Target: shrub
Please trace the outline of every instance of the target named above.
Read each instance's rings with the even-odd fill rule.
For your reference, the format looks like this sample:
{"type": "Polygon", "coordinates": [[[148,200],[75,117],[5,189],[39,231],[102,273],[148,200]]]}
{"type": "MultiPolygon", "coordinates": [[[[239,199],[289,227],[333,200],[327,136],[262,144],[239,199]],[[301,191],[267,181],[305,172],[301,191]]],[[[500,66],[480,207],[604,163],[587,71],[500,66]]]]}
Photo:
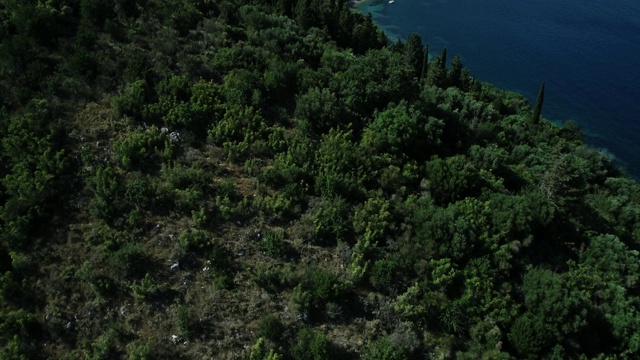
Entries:
{"type": "Polygon", "coordinates": [[[405,352],[402,348],[392,345],[390,341],[386,338],[382,338],[370,343],[366,348],[361,358],[364,360],[402,360],[408,358],[405,352]]]}
{"type": "Polygon", "coordinates": [[[143,279],[138,283],[133,283],[130,287],[133,292],[134,299],[142,300],[147,300],[157,295],[164,289],[164,285],[158,285],[152,280],[151,276],[147,273],[143,279]]]}
{"type": "Polygon", "coordinates": [[[370,283],[379,290],[389,293],[398,290],[398,280],[401,276],[402,271],[404,270],[399,262],[394,259],[385,259],[381,260],[377,260],[373,265],[370,276],[370,283]]]}
{"type": "Polygon", "coordinates": [[[114,98],[113,103],[114,111],[117,117],[122,117],[127,116],[138,120],[142,120],[143,109],[148,96],[149,91],[148,86],[145,80],[138,80],[127,86],[122,93],[114,98]]]}
{"type": "Polygon", "coordinates": [[[270,268],[263,263],[259,263],[252,271],[252,280],[259,286],[269,292],[276,292],[277,290],[290,285],[292,282],[294,275],[290,264],[286,264],[283,266],[270,268]]]}
{"type": "Polygon", "coordinates": [[[129,360],[146,360],[154,358],[153,349],[153,344],[151,340],[142,341],[144,340],[139,339],[127,344],[126,348],[129,360]]]}
{"type": "Polygon", "coordinates": [[[266,316],[262,318],[260,322],[258,336],[263,337],[275,342],[279,341],[282,337],[285,330],[285,327],[277,315],[272,314],[266,316]]]}
{"type": "Polygon", "coordinates": [[[195,229],[190,229],[182,232],[179,236],[178,240],[180,244],[181,249],[186,252],[202,250],[208,246],[211,238],[211,234],[207,231],[195,229]]]}
{"type": "Polygon", "coordinates": [[[330,301],[339,300],[346,292],[346,286],[339,280],[335,274],[326,271],[316,266],[312,266],[307,269],[300,282],[293,291],[293,300],[300,311],[305,311],[311,309],[320,309],[324,308],[325,304],[330,301]]]}
{"type": "Polygon", "coordinates": [[[156,127],[152,126],[146,131],[130,131],[127,136],[120,138],[114,145],[114,149],[123,167],[129,169],[147,170],[174,157],[176,150],[175,141],[177,141],[176,137],[171,138],[166,134],[156,127]]]}
{"type": "Polygon", "coordinates": [[[129,242],[122,245],[116,250],[108,253],[108,261],[110,265],[124,272],[125,276],[132,276],[141,272],[146,266],[147,256],[139,245],[134,243],[129,242]]]}
{"type": "Polygon", "coordinates": [[[264,338],[259,338],[254,346],[252,346],[249,358],[249,360],[282,360],[282,355],[272,349],[268,349],[267,345],[265,343],[264,338]]]}
{"type": "Polygon", "coordinates": [[[94,176],[89,178],[87,181],[93,192],[94,196],[90,204],[90,210],[91,215],[104,220],[110,220],[118,213],[123,205],[122,198],[122,187],[117,172],[110,166],[102,168],[98,168],[94,176]]]}
{"type": "Polygon", "coordinates": [[[294,359],[299,360],[327,360],[331,358],[330,344],[323,333],[315,332],[307,327],[303,327],[298,333],[291,349],[291,354],[294,359]]]}
{"type": "Polygon", "coordinates": [[[178,328],[182,336],[189,338],[195,335],[196,330],[197,326],[197,320],[191,309],[187,305],[183,305],[178,307],[176,312],[178,328]]]}
{"type": "Polygon", "coordinates": [[[283,259],[287,254],[288,247],[285,241],[285,236],[284,231],[274,231],[270,230],[265,232],[265,233],[258,245],[259,249],[263,252],[274,258],[283,259]]]}
{"type": "Polygon", "coordinates": [[[349,204],[342,198],[338,196],[325,201],[319,208],[313,217],[313,223],[316,237],[314,242],[326,245],[334,245],[339,242],[347,239],[351,231],[349,204]]]}

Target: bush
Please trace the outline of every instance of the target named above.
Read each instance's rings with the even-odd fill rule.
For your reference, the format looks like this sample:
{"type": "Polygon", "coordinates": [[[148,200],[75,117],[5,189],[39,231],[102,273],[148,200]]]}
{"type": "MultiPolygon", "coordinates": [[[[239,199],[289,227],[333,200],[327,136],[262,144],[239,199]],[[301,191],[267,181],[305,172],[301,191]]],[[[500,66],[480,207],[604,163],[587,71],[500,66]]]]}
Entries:
{"type": "Polygon", "coordinates": [[[122,187],[117,172],[110,166],[97,169],[95,175],[87,180],[93,192],[94,197],[91,201],[89,210],[92,216],[105,220],[112,220],[115,215],[120,213],[124,204],[122,200],[122,187]]]}
{"type": "Polygon", "coordinates": [[[294,359],[299,360],[327,360],[331,358],[330,344],[323,333],[315,332],[307,327],[303,327],[298,333],[291,349],[291,354],[294,359]]]}
{"type": "Polygon", "coordinates": [[[338,196],[323,202],[313,217],[314,232],[316,236],[314,240],[315,243],[326,245],[334,245],[341,241],[345,241],[349,236],[352,231],[350,220],[349,204],[342,198],[338,196]]]}
{"type": "Polygon", "coordinates": [[[128,136],[120,138],[114,145],[114,149],[122,165],[125,169],[136,170],[148,170],[173,158],[176,153],[176,147],[175,142],[179,140],[179,136],[172,138],[153,125],[146,131],[132,131],[128,133],[128,136]]]}
{"type": "Polygon", "coordinates": [[[336,301],[346,294],[346,286],[339,280],[335,274],[326,271],[316,266],[312,266],[307,269],[300,282],[293,291],[293,300],[300,311],[324,308],[325,304],[330,301],[336,301]]]}
{"type": "Polygon", "coordinates": [[[108,261],[110,265],[124,272],[125,276],[130,277],[140,273],[146,268],[147,256],[139,245],[134,243],[129,242],[122,245],[116,250],[108,252],[108,261]]]}
{"type": "Polygon", "coordinates": [[[195,335],[197,328],[197,320],[191,309],[187,305],[179,306],[176,312],[178,328],[182,336],[189,338],[195,335]]]}
{"type": "Polygon", "coordinates": [[[288,246],[285,240],[285,235],[284,231],[277,231],[267,230],[258,245],[258,248],[263,252],[274,258],[280,259],[284,259],[286,257],[288,250],[288,246]]]}
{"type": "Polygon", "coordinates": [[[193,229],[189,229],[191,230],[186,230],[181,233],[178,240],[180,244],[181,249],[185,252],[195,251],[204,249],[210,244],[211,236],[209,232],[203,230],[193,229]]]}
{"type": "Polygon", "coordinates": [[[361,358],[364,360],[402,360],[407,358],[407,355],[403,349],[397,346],[392,345],[390,341],[386,338],[382,338],[375,341],[369,344],[365,349],[363,354],[361,358]]]}
{"type": "Polygon", "coordinates": [[[154,358],[153,349],[153,344],[151,340],[144,341],[140,339],[127,344],[126,348],[129,360],[148,360],[154,358]]]}
{"type": "Polygon", "coordinates": [[[259,286],[269,292],[276,292],[283,287],[290,286],[294,277],[293,271],[290,264],[286,264],[283,266],[270,268],[263,263],[259,263],[252,271],[252,280],[259,286]]]}
{"type": "Polygon", "coordinates": [[[113,103],[114,111],[117,117],[130,117],[140,121],[142,120],[143,110],[148,96],[149,90],[145,80],[138,80],[126,87],[122,93],[114,98],[113,103]]]}
{"type": "Polygon", "coordinates": [[[401,285],[398,280],[402,277],[402,273],[405,269],[401,265],[396,259],[385,259],[381,260],[377,260],[373,265],[370,276],[370,283],[377,289],[384,292],[393,294],[395,291],[399,290],[399,285],[401,285]]]}
{"type": "Polygon", "coordinates": [[[285,331],[285,327],[277,315],[273,314],[266,316],[262,318],[260,322],[258,336],[263,337],[275,342],[280,341],[285,331]]]}
{"type": "Polygon", "coordinates": [[[133,292],[134,299],[142,300],[147,300],[157,295],[164,289],[164,285],[158,285],[152,280],[151,276],[147,273],[143,279],[138,283],[133,283],[130,287],[133,292]]]}
{"type": "Polygon", "coordinates": [[[282,355],[272,349],[268,349],[267,345],[265,343],[264,338],[259,338],[254,346],[252,346],[249,358],[249,360],[282,360],[282,355]]]}

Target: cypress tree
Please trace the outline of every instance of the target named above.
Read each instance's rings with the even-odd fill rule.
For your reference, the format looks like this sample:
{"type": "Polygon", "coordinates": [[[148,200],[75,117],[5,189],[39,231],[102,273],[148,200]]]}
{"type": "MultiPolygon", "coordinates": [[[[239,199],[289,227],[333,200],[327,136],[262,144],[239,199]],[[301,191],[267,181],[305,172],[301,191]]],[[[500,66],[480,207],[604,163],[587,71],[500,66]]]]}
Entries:
{"type": "Polygon", "coordinates": [[[413,33],[408,36],[406,43],[405,52],[405,56],[407,64],[411,67],[416,77],[419,76],[422,69],[423,55],[423,49],[422,40],[419,34],[413,33]]]}
{"type": "Polygon", "coordinates": [[[423,53],[423,57],[421,74],[420,78],[421,82],[424,81],[425,75],[427,74],[428,68],[428,56],[429,44],[427,43],[424,49],[423,53]]]}
{"type": "Polygon", "coordinates": [[[448,74],[448,85],[460,88],[461,86],[463,74],[463,67],[460,56],[456,55],[452,60],[450,70],[448,74]]]}
{"type": "Polygon", "coordinates": [[[538,124],[539,122],[541,111],[543,105],[544,97],[544,88],[545,84],[544,81],[543,81],[540,87],[536,102],[534,107],[532,116],[531,121],[532,124],[538,124]]]}
{"type": "Polygon", "coordinates": [[[441,65],[441,69],[446,72],[447,53],[447,51],[446,46],[444,49],[443,47],[441,58],[442,61],[440,65],[441,65]]]}

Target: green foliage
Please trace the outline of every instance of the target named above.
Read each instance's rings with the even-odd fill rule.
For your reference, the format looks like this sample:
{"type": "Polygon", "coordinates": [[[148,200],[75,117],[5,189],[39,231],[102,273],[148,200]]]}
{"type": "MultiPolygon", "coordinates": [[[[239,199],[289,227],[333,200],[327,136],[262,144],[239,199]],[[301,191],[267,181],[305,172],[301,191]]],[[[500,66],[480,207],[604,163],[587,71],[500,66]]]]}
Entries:
{"type": "Polygon", "coordinates": [[[197,327],[197,320],[193,311],[188,305],[182,305],[177,308],[176,312],[177,324],[178,329],[181,335],[188,338],[193,337],[196,333],[197,327]]]}
{"type": "Polygon", "coordinates": [[[284,287],[290,286],[293,283],[294,277],[293,271],[290,264],[286,264],[282,266],[269,267],[266,264],[260,263],[252,270],[252,279],[257,285],[270,292],[276,292],[284,287]]]}
{"type": "Polygon", "coordinates": [[[401,263],[396,259],[382,259],[375,261],[371,267],[369,282],[377,289],[386,292],[395,292],[399,284],[401,274],[407,271],[401,263]]]}
{"type": "Polygon", "coordinates": [[[617,169],[610,154],[586,146],[577,124],[568,121],[562,129],[540,118],[544,89],[533,107],[522,95],[500,90],[471,78],[457,55],[449,64],[446,50],[431,60],[417,33],[391,46],[372,20],[337,0],[215,1],[5,0],[0,7],[0,271],[0,358],[168,358],[180,351],[135,336],[170,329],[190,342],[185,357],[246,353],[253,359],[320,359],[346,356],[378,359],[429,357],[469,359],[640,357],[640,306],[637,299],[640,235],[640,186],[617,169]],[[251,350],[242,348],[233,324],[256,324],[260,338],[251,350]],[[284,329],[297,315],[312,327],[284,329]],[[339,340],[341,352],[333,354],[328,338],[339,340]],[[178,259],[182,268],[176,274],[166,268],[178,259]],[[255,297],[256,285],[270,293],[267,298],[255,297]],[[291,300],[299,315],[285,310],[291,300]],[[151,310],[151,321],[137,321],[151,310]]]}
{"type": "Polygon", "coordinates": [[[274,231],[270,230],[265,232],[260,241],[257,247],[263,252],[274,258],[280,259],[284,259],[286,257],[288,250],[288,246],[285,240],[285,235],[283,231],[274,231]]]}
{"type": "Polygon", "coordinates": [[[98,168],[94,176],[87,181],[92,189],[94,197],[91,201],[91,206],[90,211],[92,215],[98,218],[107,220],[112,218],[121,211],[122,203],[122,196],[123,189],[115,169],[110,166],[103,168],[98,168]]]}
{"type": "Polygon", "coordinates": [[[31,337],[35,336],[38,329],[38,324],[36,315],[23,309],[12,311],[8,311],[0,313],[0,333],[4,341],[8,341],[16,337],[22,341],[25,341],[31,337]]]}
{"type": "Polygon", "coordinates": [[[404,154],[414,159],[427,158],[430,151],[436,150],[441,142],[440,138],[443,128],[443,123],[433,118],[424,118],[421,112],[408,106],[407,101],[402,101],[396,106],[390,106],[387,110],[375,113],[373,122],[365,130],[362,141],[364,146],[370,149],[370,153],[377,154],[384,152],[397,156],[404,154]]]}
{"type": "Polygon", "coordinates": [[[345,72],[338,75],[340,87],[340,95],[344,96],[347,107],[356,113],[364,117],[370,116],[375,109],[383,109],[391,102],[398,103],[403,99],[413,99],[418,92],[417,84],[414,78],[414,70],[403,60],[403,55],[385,48],[381,50],[373,50],[361,57],[357,57],[345,72]]]}
{"type": "Polygon", "coordinates": [[[416,33],[412,33],[407,37],[405,49],[405,54],[406,62],[414,71],[414,76],[419,76],[422,70],[424,57],[423,53],[424,49],[420,35],[416,33]]]}
{"type": "Polygon", "coordinates": [[[142,120],[144,106],[147,101],[149,91],[148,86],[145,80],[138,80],[128,85],[121,94],[115,97],[113,101],[113,107],[116,117],[129,117],[138,120],[142,120]]]}
{"type": "Polygon", "coordinates": [[[351,141],[352,133],[335,130],[331,130],[328,134],[324,135],[315,156],[316,169],[314,169],[315,177],[315,189],[318,194],[325,197],[341,196],[349,199],[357,196],[362,188],[363,177],[362,160],[359,148],[351,141]]]}
{"type": "Polygon", "coordinates": [[[82,266],[76,271],[76,277],[86,283],[97,298],[107,298],[115,293],[117,289],[117,285],[115,283],[110,277],[100,274],[100,271],[97,269],[87,261],[82,264],[82,266]]]}
{"type": "Polygon", "coordinates": [[[530,321],[544,323],[546,336],[568,335],[579,332],[586,324],[586,311],[584,307],[584,300],[578,290],[567,286],[565,278],[548,270],[532,269],[525,274],[523,281],[524,304],[533,317],[530,321]]]}
{"type": "Polygon", "coordinates": [[[391,214],[389,211],[389,203],[380,199],[372,198],[365,203],[362,209],[356,212],[353,225],[356,232],[359,236],[357,241],[353,248],[350,265],[348,271],[349,275],[353,281],[357,282],[364,278],[368,273],[371,259],[379,243],[385,240],[385,236],[389,231],[391,227],[391,214]]]}
{"type": "Polygon", "coordinates": [[[297,98],[296,103],[295,116],[303,123],[302,127],[313,133],[320,134],[327,133],[331,128],[336,128],[344,124],[342,117],[343,116],[341,106],[336,94],[325,88],[321,89],[315,87],[297,98]]]}
{"type": "Polygon", "coordinates": [[[180,244],[181,248],[184,252],[201,251],[209,246],[212,236],[210,233],[204,230],[193,229],[189,229],[182,232],[179,236],[178,240],[180,244]]]}
{"type": "Polygon", "coordinates": [[[121,138],[114,144],[114,149],[122,166],[126,169],[151,169],[171,159],[176,153],[176,144],[170,139],[169,134],[165,133],[156,127],[153,126],[144,131],[141,130],[129,133],[129,135],[121,138]]]}
{"type": "Polygon", "coordinates": [[[638,250],[631,250],[615,236],[610,234],[600,235],[593,237],[589,247],[581,256],[581,264],[586,267],[598,273],[600,278],[604,281],[613,283],[627,287],[633,287],[637,285],[639,279],[640,269],[640,260],[638,250]]]}
{"type": "Polygon", "coordinates": [[[131,242],[127,242],[117,245],[117,248],[113,250],[107,250],[109,264],[122,272],[125,276],[130,277],[141,273],[144,269],[147,258],[146,254],[138,244],[131,242]]]}
{"type": "Polygon", "coordinates": [[[539,91],[533,110],[533,112],[531,118],[531,123],[535,125],[539,124],[540,120],[540,116],[543,104],[544,98],[544,82],[542,82],[539,91]]]}
{"type": "Polygon", "coordinates": [[[62,180],[68,173],[70,166],[65,152],[56,142],[61,135],[52,124],[47,124],[55,114],[54,105],[44,100],[33,100],[26,114],[9,118],[3,125],[3,134],[0,145],[2,151],[4,164],[0,180],[3,201],[0,215],[3,225],[0,231],[0,239],[7,248],[14,249],[30,245],[38,234],[33,230],[46,226],[46,216],[51,214],[50,203],[57,201],[60,194],[69,184],[64,184],[62,180]]]}
{"type": "Polygon", "coordinates": [[[429,182],[428,187],[433,198],[439,203],[444,205],[474,194],[476,185],[476,176],[475,169],[464,156],[459,155],[446,158],[447,159],[436,158],[426,163],[426,178],[429,182]]]}
{"type": "Polygon", "coordinates": [[[369,360],[397,360],[406,359],[407,355],[404,350],[391,344],[388,339],[382,338],[368,344],[366,348],[363,352],[362,359],[369,360]]]}
{"type": "Polygon", "coordinates": [[[346,286],[338,279],[336,275],[316,266],[311,266],[306,271],[299,283],[294,289],[292,296],[294,302],[300,311],[322,309],[330,301],[339,301],[346,292],[346,286]]]}
{"type": "Polygon", "coordinates": [[[272,349],[268,349],[265,343],[264,338],[260,337],[257,341],[252,347],[249,357],[250,360],[282,360],[282,355],[272,349]]]}
{"type": "Polygon", "coordinates": [[[87,354],[86,358],[93,360],[105,360],[114,357],[118,352],[123,335],[123,329],[116,325],[110,325],[104,333],[92,343],[87,342],[84,347],[87,354]]]}
{"type": "Polygon", "coordinates": [[[221,120],[215,124],[208,132],[208,137],[211,142],[217,145],[225,147],[229,152],[229,157],[233,159],[246,159],[250,154],[259,152],[259,145],[265,141],[268,135],[266,124],[260,114],[251,107],[234,107],[228,108],[221,120]]]}
{"type": "Polygon", "coordinates": [[[282,337],[286,328],[277,315],[272,314],[263,317],[260,322],[258,336],[261,338],[265,338],[275,342],[279,341],[282,337]]]}
{"type": "Polygon", "coordinates": [[[290,350],[292,357],[297,360],[323,360],[331,358],[331,349],[330,344],[323,333],[314,331],[307,327],[303,327],[298,332],[293,345],[290,350]]]}
{"type": "Polygon", "coordinates": [[[348,239],[348,236],[351,232],[351,224],[349,223],[350,217],[348,203],[342,197],[334,197],[320,206],[313,216],[313,223],[315,235],[313,242],[320,244],[332,245],[348,239]]]}
{"type": "Polygon", "coordinates": [[[155,296],[159,295],[160,292],[164,290],[164,286],[156,284],[148,273],[142,279],[139,283],[135,283],[130,286],[133,293],[133,297],[138,300],[149,300],[155,296]]]}
{"type": "Polygon", "coordinates": [[[508,336],[510,341],[520,356],[530,359],[535,359],[540,357],[550,346],[553,340],[553,335],[549,328],[544,322],[544,320],[538,317],[533,317],[529,314],[525,314],[517,319],[512,326],[508,336]]]}
{"type": "Polygon", "coordinates": [[[126,348],[128,357],[129,360],[146,360],[154,358],[153,344],[151,340],[146,340],[146,341],[139,339],[127,344],[126,348]]]}

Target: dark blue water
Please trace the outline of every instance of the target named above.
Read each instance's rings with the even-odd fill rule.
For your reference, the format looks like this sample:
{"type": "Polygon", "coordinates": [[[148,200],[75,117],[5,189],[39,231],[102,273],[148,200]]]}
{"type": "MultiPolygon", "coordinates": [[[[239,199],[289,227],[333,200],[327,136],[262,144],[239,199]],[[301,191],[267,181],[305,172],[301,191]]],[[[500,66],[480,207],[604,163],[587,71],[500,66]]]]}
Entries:
{"type": "Polygon", "coordinates": [[[587,135],[587,142],[614,155],[618,163],[634,177],[640,180],[640,0],[587,1],[583,0],[450,0],[433,1],[421,0],[395,0],[393,4],[378,0],[366,0],[355,7],[364,12],[372,12],[374,19],[392,39],[405,38],[414,31],[420,33],[424,43],[429,42],[431,54],[439,53],[444,46],[450,55],[459,54],[473,76],[504,89],[520,92],[534,102],[540,83],[545,80],[545,101],[542,113],[546,118],[560,124],[569,119],[576,120],[587,135]]]}

